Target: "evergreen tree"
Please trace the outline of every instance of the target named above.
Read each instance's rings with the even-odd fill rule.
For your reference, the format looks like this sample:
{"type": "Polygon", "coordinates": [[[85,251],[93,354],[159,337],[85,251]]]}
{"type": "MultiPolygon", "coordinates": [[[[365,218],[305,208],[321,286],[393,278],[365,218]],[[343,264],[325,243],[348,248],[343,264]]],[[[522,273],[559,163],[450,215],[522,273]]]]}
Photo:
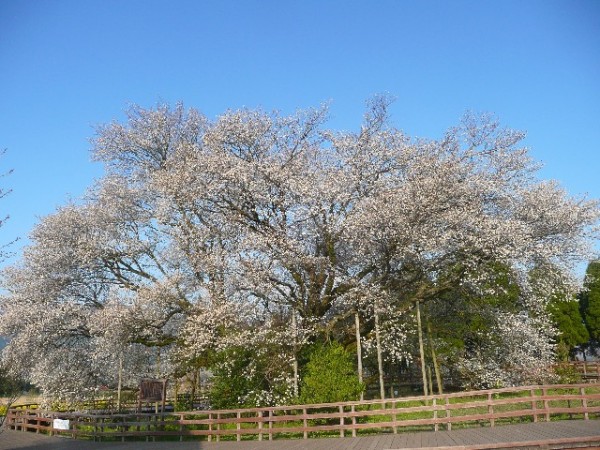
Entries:
{"type": "Polygon", "coordinates": [[[596,260],[589,263],[586,271],[586,275],[584,283],[584,289],[580,296],[580,310],[586,327],[591,339],[596,343],[600,342],[600,260],[596,260]]]}
{"type": "Polygon", "coordinates": [[[558,328],[559,334],[557,338],[558,350],[558,355],[561,360],[566,360],[569,356],[573,356],[577,346],[584,344],[588,341],[590,337],[588,331],[585,326],[579,308],[579,302],[574,299],[563,298],[561,297],[552,300],[548,306],[548,311],[552,318],[554,325],[558,328]]]}

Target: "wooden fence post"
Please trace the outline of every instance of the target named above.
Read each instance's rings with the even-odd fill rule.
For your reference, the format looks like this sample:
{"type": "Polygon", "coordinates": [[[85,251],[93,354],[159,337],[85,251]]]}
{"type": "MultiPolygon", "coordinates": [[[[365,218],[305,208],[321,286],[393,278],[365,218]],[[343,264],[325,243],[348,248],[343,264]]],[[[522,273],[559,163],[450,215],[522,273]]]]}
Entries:
{"type": "Polygon", "coordinates": [[[531,389],[530,393],[532,398],[531,405],[533,412],[533,419],[534,423],[537,422],[538,422],[537,407],[537,402],[535,389],[531,389]]]}
{"type": "Polygon", "coordinates": [[[393,416],[393,420],[394,424],[393,429],[394,434],[396,434],[398,433],[397,420],[397,415],[396,411],[397,407],[397,402],[395,399],[392,403],[392,407],[394,410],[393,416]]]}
{"type": "Polygon", "coordinates": [[[445,408],[447,423],[446,422],[446,427],[448,431],[451,431],[452,427],[452,425],[450,421],[451,413],[449,407],[449,398],[450,397],[446,396],[445,401],[445,408]]]}
{"type": "MultiPolygon", "coordinates": [[[[180,442],[183,442],[183,434],[184,428],[183,424],[184,416],[185,415],[181,414],[177,417],[179,417],[179,422],[180,442]]],[[[174,385],[177,386],[177,385],[178,384],[174,385]]]]}
{"type": "Polygon", "coordinates": [[[308,437],[308,433],[307,429],[308,425],[307,418],[307,408],[303,408],[302,413],[303,411],[303,428],[304,426],[303,435],[303,439],[307,439],[308,437]]]}
{"type": "Polygon", "coordinates": [[[432,403],[433,408],[434,430],[435,432],[439,431],[439,425],[437,421],[438,417],[437,410],[437,400],[434,396],[432,403]]]}
{"type": "Polygon", "coordinates": [[[344,438],[344,410],[342,405],[339,406],[340,420],[339,419],[340,426],[340,437],[344,438]]]}
{"type": "Polygon", "coordinates": [[[580,393],[582,397],[582,405],[585,412],[584,413],[584,420],[589,420],[589,415],[587,409],[587,400],[585,397],[585,388],[583,387],[580,388],[580,393]]]}
{"type": "MultiPolygon", "coordinates": [[[[220,422],[217,422],[217,428],[216,441],[219,442],[220,440],[220,434],[219,432],[221,428],[221,426],[220,422]]],[[[221,417],[221,414],[219,413],[217,413],[217,421],[219,421],[221,417]]]]}
{"type": "Polygon", "coordinates": [[[353,428],[352,429],[352,437],[356,437],[356,416],[354,415],[355,411],[355,404],[351,405],[352,421],[353,428]]]}
{"type": "Polygon", "coordinates": [[[262,418],[263,416],[263,411],[257,411],[258,423],[258,440],[261,441],[263,440],[262,430],[263,426],[262,418]]]}
{"type": "Polygon", "coordinates": [[[542,393],[544,398],[543,405],[544,403],[545,415],[545,420],[548,422],[550,422],[550,415],[549,402],[546,397],[547,397],[547,388],[543,387],[545,388],[542,388],[542,393]]]}
{"type": "Polygon", "coordinates": [[[490,420],[490,426],[493,427],[495,426],[494,410],[493,405],[493,401],[492,394],[490,391],[488,394],[488,414],[490,414],[491,415],[490,420]]]}

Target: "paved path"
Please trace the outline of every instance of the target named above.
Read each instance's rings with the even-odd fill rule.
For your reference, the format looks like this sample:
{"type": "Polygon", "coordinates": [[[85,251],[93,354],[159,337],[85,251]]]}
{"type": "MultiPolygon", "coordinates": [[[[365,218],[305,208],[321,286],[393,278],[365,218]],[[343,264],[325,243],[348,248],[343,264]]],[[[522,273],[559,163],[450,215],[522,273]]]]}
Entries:
{"type": "Polygon", "coordinates": [[[350,438],[325,438],[321,439],[231,442],[148,442],[131,442],[117,443],[84,441],[58,437],[51,437],[35,433],[7,430],[0,434],[0,450],[113,450],[161,450],[165,449],[182,450],[338,450],[346,449],[359,450],[374,450],[416,448],[429,448],[478,449],[507,448],[502,443],[517,442],[525,446],[530,445],[545,448],[558,448],[553,444],[559,440],[572,442],[571,448],[585,445],[589,447],[600,448],[600,420],[572,420],[574,421],[546,422],[528,424],[466,429],[450,431],[390,434],[366,437],[350,438]]]}

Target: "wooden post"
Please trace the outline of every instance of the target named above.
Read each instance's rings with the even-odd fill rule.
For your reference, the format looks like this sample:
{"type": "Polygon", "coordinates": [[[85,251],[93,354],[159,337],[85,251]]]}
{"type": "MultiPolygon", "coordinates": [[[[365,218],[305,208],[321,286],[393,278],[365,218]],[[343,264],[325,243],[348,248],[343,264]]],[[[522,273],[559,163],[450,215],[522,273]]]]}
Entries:
{"type": "MultiPolygon", "coordinates": [[[[184,432],[182,421],[183,423],[184,417],[183,413],[178,416],[179,418],[179,424],[180,438],[180,442],[183,442],[183,430],[184,432]]],[[[177,399],[177,395],[175,395],[175,399],[177,399]]],[[[178,400],[175,400],[175,404],[177,401],[178,400]]]]}
{"type": "Polygon", "coordinates": [[[546,400],[547,394],[547,389],[543,387],[542,392],[544,398],[543,405],[544,403],[545,414],[545,418],[547,422],[550,422],[550,416],[549,403],[547,399],[546,400]]]}
{"type": "Polygon", "coordinates": [[[237,419],[236,426],[236,440],[239,442],[241,439],[241,413],[239,410],[236,415],[237,419]]]}
{"type": "Polygon", "coordinates": [[[587,409],[587,400],[585,397],[585,388],[581,386],[580,391],[582,398],[582,405],[585,412],[584,413],[584,420],[589,420],[589,415],[587,409]]]}
{"type": "Polygon", "coordinates": [[[268,426],[269,430],[269,440],[272,441],[273,439],[273,435],[272,431],[273,425],[272,418],[273,414],[273,410],[270,409],[269,412],[269,422],[268,426]]]}
{"type": "MultiPolygon", "coordinates": [[[[425,397],[429,396],[428,395],[428,390],[426,370],[423,337],[421,320],[420,311],[420,304],[418,300],[415,303],[418,333],[419,349],[420,356],[421,362],[421,367],[423,386],[423,392],[425,397]]],[[[427,406],[428,402],[426,397],[425,402],[427,406]]]]}
{"type": "Polygon", "coordinates": [[[126,417],[124,416],[122,416],[122,422],[123,422],[121,426],[121,433],[122,431],[121,440],[123,442],[125,442],[125,423],[126,417]]]}
{"type": "Polygon", "coordinates": [[[263,440],[262,432],[263,424],[262,420],[263,414],[262,410],[257,412],[257,417],[259,418],[258,423],[258,428],[259,432],[258,433],[258,440],[261,441],[263,440]]]}
{"type": "Polygon", "coordinates": [[[292,318],[293,342],[293,375],[294,379],[293,386],[294,397],[298,399],[299,391],[299,387],[298,383],[299,379],[297,354],[298,348],[297,342],[298,334],[296,312],[293,308],[292,310],[292,318]]]}
{"type": "Polygon", "coordinates": [[[344,438],[344,410],[342,405],[339,406],[340,420],[340,437],[344,438]]]}
{"type": "Polygon", "coordinates": [[[434,425],[434,431],[439,431],[439,425],[437,419],[438,419],[437,408],[437,399],[435,398],[433,398],[433,403],[432,401],[433,409],[433,417],[435,422],[434,425]]]}
{"type": "Polygon", "coordinates": [[[434,392],[433,388],[431,366],[429,365],[427,365],[427,375],[429,390],[429,392],[432,396],[434,392]]]}
{"type": "Polygon", "coordinates": [[[303,408],[303,425],[304,429],[303,434],[303,439],[307,439],[308,437],[308,433],[306,429],[308,426],[307,417],[307,409],[305,408],[303,408]]]}
{"type": "MultiPolygon", "coordinates": [[[[220,422],[217,423],[217,432],[219,432],[221,428],[221,426],[220,422]]],[[[216,441],[219,442],[220,440],[220,433],[217,433],[216,437],[216,441]]],[[[217,419],[218,421],[220,420],[221,416],[221,414],[219,413],[217,413],[217,419]]]]}
{"type": "MultiPolygon", "coordinates": [[[[431,322],[427,318],[427,326],[428,340],[430,348],[431,356],[433,362],[437,386],[439,395],[443,395],[443,384],[439,364],[433,343],[433,335],[432,331],[431,322]]],[[[433,392],[433,388],[431,391],[433,392]]]]}
{"type": "Polygon", "coordinates": [[[212,418],[212,413],[209,413],[209,427],[208,432],[209,430],[208,438],[208,442],[211,442],[212,440],[212,433],[213,429],[212,418]]]}
{"type": "Polygon", "coordinates": [[[117,400],[117,411],[121,412],[121,399],[122,383],[123,361],[123,351],[121,350],[119,354],[119,358],[118,379],[117,400]]]}
{"type": "Polygon", "coordinates": [[[392,415],[394,425],[393,428],[393,433],[396,434],[398,433],[397,420],[397,415],[396,411],[397,407],[397,401],[393,401],[392,403],[392,407],[394,410],[393,417],[392,415]]]}
{"type": "Polygon", "coordinates": [[[378,305],[375,305],[374,321],[375,329],[376,343],[376,347],[378,367],[379,376],[380,394],[382,400],[386,399],[385,398],[385,390],[383,372],[383,361],[381,345],[380,331],[379,322],[378,305]]]}
{"type": "Polygon", "coordinates": [[[533,412],[533,418],[534,422],[538,422],[537,407],[537,402],[536,398],[535,389],[533,389],[530,391],[532,399],[531,404],[533,412]]]}
{"type": "Polygon", "coordinates": [[[356,416],[354,415],[355,411],[355,404],[351,405],[352,421],[353,428],[352,429],[352,437],[356,437],[356,427],[355,429],[356,423],[356,416]]]}
{"type": "Polygon", "coordinates": [[[491,415],[490,420],[490,426],[493,427],[495,426],[495,418],[493,417],[494,411],[493,406],[493,402],[492,393],[488,393],[488,414],[490,414],[491,415]]]}
{"type": "MultiPolygon", "coordinates": [[[[362,352],[360,329],[360,320],[358,312],[358,307],[354,314],[355,318],[355,334],[356,342],[357,362],[358,378],[362,386],[363,380],[362,352]]],[[[364,388],[360,395],[360,400],[363,401],[364,399],[364,388]]]]}
{"type": "Polygon", "coordinates": [[[450,421],[447,419],[450,419],[451,415],[449,407],[449,397],[446,397],[445,400],[445,409],[447,421],[447,430],[450,431],[451,431],[452,427],[452,425],[450,421]]]}

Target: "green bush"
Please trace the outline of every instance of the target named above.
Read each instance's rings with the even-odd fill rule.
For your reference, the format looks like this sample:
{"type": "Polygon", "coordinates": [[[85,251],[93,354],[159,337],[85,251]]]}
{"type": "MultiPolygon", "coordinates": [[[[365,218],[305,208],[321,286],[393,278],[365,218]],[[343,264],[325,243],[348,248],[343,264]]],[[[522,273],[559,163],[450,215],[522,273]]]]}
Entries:
{"type": "Polygon", "coordinates": [[[215,363],[212,368],[214,377],[210,395],[211,406],[216,409],[237,408],[245,406],[254,406],[245,401],[248,393],[260,388],[261,379],[254,374],[248,374],[247,368],[253,365],[253,356],[252,352],[242,348],[233,348],[221,352],[215,355],[215,363]]]}
{"type": "Polygon", "coordinates": [[[565,363],[567,364],[560,364],[553,369],[558,378],[558,383],[563,384],[581,383],[582,379],[581,375],[571,364],[565,363]]]}
{"type": "Polygon", "coordinates": [[[338,402],[345,401],[357,400],[364,389],[364,385],[359,382],[353,362],[352,355],[345,350],[338,342],[327,345],[316,345],[314,349],[310,354],[309,359],[304,369],[301,386],[300,401],[305,404],[338,402]]]}
{"type": "Polygon", "coordinates": [[[216,354],[211,368],[214,376],[210,396],[211,407],[215,409],[224,409],[246,407],[257,407],[290,404],[292,396],[291,378],[287,372],[291,371],[291,366],[285,355],[267,347],[250,349],[241,347],[232,347],[216,354]]]}

